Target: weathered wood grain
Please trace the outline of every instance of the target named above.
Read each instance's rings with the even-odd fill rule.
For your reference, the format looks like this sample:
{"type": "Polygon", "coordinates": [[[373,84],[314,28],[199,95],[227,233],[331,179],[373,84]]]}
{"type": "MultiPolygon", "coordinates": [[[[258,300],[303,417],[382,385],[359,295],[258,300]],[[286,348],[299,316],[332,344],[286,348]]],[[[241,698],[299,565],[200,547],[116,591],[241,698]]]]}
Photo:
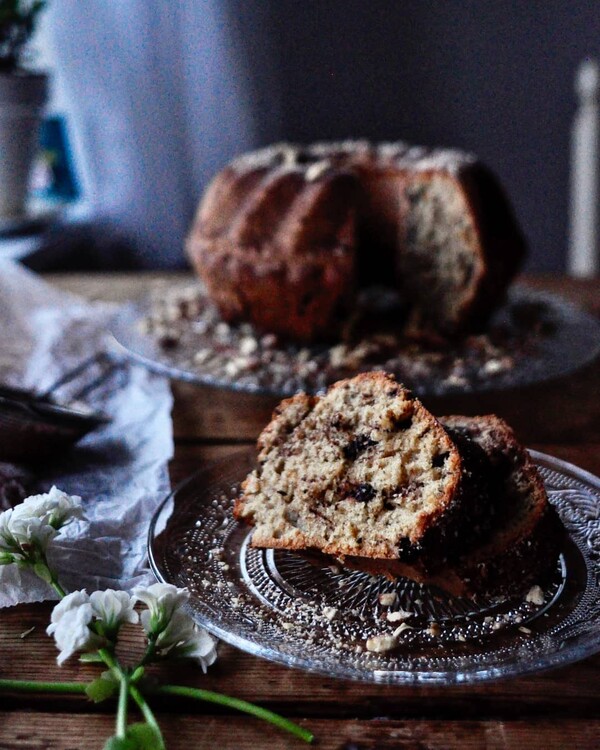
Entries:
{"type": "MultiPolygon", "coordinates": [[[[231,694],[268,705],[291,715],[350,717],[370,717],[384,715],[391,717],[424,716],[431,718],[517,718],[524,715],[542,715],[547,712],[562,717],[595,717],[600,703],[600,656],[564,668],[517,679],[467,687],[447,688],[432,687],[412,688],[366,684],[308,674],[258,659],[221,643],[217,662],[205,676],[197,667],[183,663],[162,665],[161,675],[172,683],[193,685],[231,694]]],[[[0,636],[0,678],[34,679],[87,681],[97,674],[98,668],[71,660],[60,669],[55,663],[56,651],[52,641],[44,632],[49,619],[51,604],[21,606],[2,613],[0,636]],[[20,635],[32,626],[36,629],[23,640],[20,635]]],[[[122,640],[124,653],[131,655],[142,652],[142,641],[137,628],[128,628],[122,640]]],[[[12,699],[12,707],[47,705],[50,699],[37,696],[20,697],[12,699]]],[[[70,702],[80,710],[90,709],[84,699],[77,697],[70,702]]],[[[181,710],[181,701],[169,701],[169,710],[181,710]]],[[[64,697],[52,702],[60,705],[64,697]]]]}
{"type": "MultiPolygon", "coordinates": [[[[600,721],[581,722],[572,720],[541,719],[534,721],[442,721],[420,720],[398,721],[382,718],[367,721],[299,719],[299,723],[312,731],[316,738],[314,746],[320,750],[503,750],[508,747],[551,750],[570,748],[588,750],[597,749],[600,721]]],[[[264,748],[271,750],[290,750],[308,747],[303,742],[261,722],[237,717],[200,717],[192,713],[179,716],[167,715],[157,712],[168,748],[180,747],[195,750],[258,750],[264,748]]],[[[115,727],[109,716],[73,716],[69,714],[47,714],[36,712],[25,714],[13,714],[1,712],[0,717],[0,746],[4,750],[98,750],[115,727]]]]}

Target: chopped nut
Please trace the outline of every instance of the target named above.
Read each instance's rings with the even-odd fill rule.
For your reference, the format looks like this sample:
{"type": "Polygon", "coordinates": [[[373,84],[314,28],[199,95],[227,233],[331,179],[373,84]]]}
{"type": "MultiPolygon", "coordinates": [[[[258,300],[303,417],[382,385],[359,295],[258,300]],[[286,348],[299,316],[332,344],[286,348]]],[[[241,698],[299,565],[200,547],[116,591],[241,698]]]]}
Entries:
{"type": "Polygon", "coordinates": [[[214,332],[217,337],[222,339],[227,337],[230,333],[231,330],[229,325],[224,322],[219,322],[215,327],[214,332]]]}
{"type": "Polygon", "coordinates": [[[521,626],[517,629],[521,632],[528,635],[532,633],[532,630],[524,626],[521,626]]]}
{"type": "Polygon", "coordinates": [[[379,601],[382,606],[392,606],[396,603],[398,598],[396,592],[390,593],[383,593],[379,595],[379,601]]]}
{"type": "Polygon", "coordinates": [[[341,344],[331,348],[329,352],[329,361],[333,367],[340,367],[345,364],[348,353],[348,349],[345,344],[341,344]]]}
{"type": "Polygon", "coordinates": [[[525,601],[539,606],[544,603],[544,593],[539,585],[533,585],[530,589],[525,598],[525,601]]]}
{"type": "Polygon", "coordinates": [[[441,629],[440,625],[436,622],[431,622],[429,626],[428,631],[433,637],[438,637],[441,633],[441,629]]]}
{"type": "Polygon", "coordinates": [[[239,364],[235,361],[230,361],[226,363],[224,370],[226,374],[231,377],[233,377],[239,374],[241,370],[239,364]]]}
{"type": "Polygon", "coordinates": [[[258,347],[258,343],[256,339],[252,336],[247,336],[242,338],[239,345],[239,350],[242,355],[249,355],[255,352],[258,347]]]}
{"type": "Polygon", "coordinates": [[[211,352],[208,348],[204,348],[197,351],[193,356],[193,360],[195,364],[202,364],[211,357],[211,352]]]}
{"type": "Polygon", "coordinates": [[[376,653],[383,653],[396,647],[397,643],[397,636],[390,634],[383,634],[381,635],[374,636],[366,640],[366,647],[368,651],[376,653]]]}
{"type": "Polygon", "coordinates": [[[501,360],[496,359],[492,359],[484,364],[483,368],[483,372],[489,375],[498,373],[505,369],[507,369],[505,365],[501,360]]]}
{"type": "Polygon", "coordinates": [[[413,616],[413,613],[401,609],[393,611],[388,611],[386,618],[389,622],[396,622],[400,621],[405,620],[413,616]]]}
{"type": "Polygon", "coordinates": [[[454,374],[451,374],[445,381],[446,384],[452,386],[467,386],[468,382],[465,377],[454,374]]]}
{"type": "Polygon", "coordinates": [[[322,611],[325,618],[331,621],[336,617],[338,613],[338,609],[334,607],[329,606],[325,606],[322,611]]]}

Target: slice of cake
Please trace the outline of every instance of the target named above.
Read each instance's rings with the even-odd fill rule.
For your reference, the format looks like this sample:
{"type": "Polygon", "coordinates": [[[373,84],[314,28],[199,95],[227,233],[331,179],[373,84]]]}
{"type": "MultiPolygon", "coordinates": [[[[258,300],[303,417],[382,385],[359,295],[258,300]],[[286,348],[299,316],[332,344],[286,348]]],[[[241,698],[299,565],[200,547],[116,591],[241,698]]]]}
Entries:
{"type": "Polygon", "coordinates": [[[548,501],[542,478],[528,453],[518,442],[511,428],[501,419],[494,415],[476,417],[454,416],[439,419],[451,437],[480,447],[486,456],[482,468],[488,479],[489,511],[494,520],[492,526],[475,534],[466,523],[460,536],[461,546],[447,554],[425,552],[413,560],[378,560],[371,558],[347,557],[342,561],[348,567],[393,578],[403,576],[422,583],[435,585],[456,596],[510,596],[524,592],[534,584],[543,584],[557,562],[564,531],[555,511],[548,501]]]}
{"type": "Polygon", "coordinates": [[[337,556],[349,555],[388,559],[409,558],[430,547],[455,547],[458,526],[467,516],[473,528],[481,526],[485,504],[464,502],[475,495],[475,486],[480,484],[481,473],[473,469],[480,456],[460,456],[458,448],[438,421],[391,376],[377,371],[338,382],[322,397],[299,394],[281,403],[259,439],[258,467],[245,481],[234,511],[236,516],[254,525],[253,545],[263,547],[281,547],[291,549],[314,549],[337,556]]]}
{"type": "Polygon", "coordinates": [[[520,446],[509,426],[496,416],[435,418],[409,392],[386,373],[376,371],[334,384],[323,397],[301,394],[282,402],[259,438],[258,468],[246,478],[234,509],[235,516],[255,526],[251,543],[257,547],[289,549],[332,556],[346,566],[390,577],[406,576],[418,582],[437,585],[454,595],[510,595],[541,581],[557,560],[561,539],[561,525],[548,501],[541,477],[525,449],[520,446]]]}

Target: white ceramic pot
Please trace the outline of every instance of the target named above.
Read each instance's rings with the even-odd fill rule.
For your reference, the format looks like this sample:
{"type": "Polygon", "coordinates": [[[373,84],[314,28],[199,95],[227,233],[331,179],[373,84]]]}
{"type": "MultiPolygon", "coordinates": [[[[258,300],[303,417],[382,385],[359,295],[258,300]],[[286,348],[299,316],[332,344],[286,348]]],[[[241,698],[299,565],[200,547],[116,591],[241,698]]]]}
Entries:
{"type": "Polygon", "coordinates": [[[16,217],[24,212],[31,169],[37,151],[39,130],[44,108],[48,94],[48,76],[42,73],[19,72],[12,74],[0,74],[0,218],[16,217]]]}

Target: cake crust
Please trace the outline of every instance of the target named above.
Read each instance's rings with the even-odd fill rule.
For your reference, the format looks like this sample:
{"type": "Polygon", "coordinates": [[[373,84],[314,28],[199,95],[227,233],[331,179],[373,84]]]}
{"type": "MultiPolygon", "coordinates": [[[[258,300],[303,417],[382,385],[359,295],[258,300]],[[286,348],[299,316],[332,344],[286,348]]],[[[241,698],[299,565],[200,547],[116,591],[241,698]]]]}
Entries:
{"type": "Polygon", "coordinates": [[[201,202],[186,243],[187,254],[225,321],[249,321],[260,330],[274,332],[286,338],[304,342],[335,338],[354,304],[357,290],[373,283],[396,287],[406,307],[405,329],[410,335],[432,333],[451,336],[483,325],[503,295],[524,254],[524,241],[507,201],[495,178],[472,155],[457,151],[412,147],[402,143],[372,145],[364,140],[303,146],[280,144],[238,157],[214,177],[201,202]]]}

